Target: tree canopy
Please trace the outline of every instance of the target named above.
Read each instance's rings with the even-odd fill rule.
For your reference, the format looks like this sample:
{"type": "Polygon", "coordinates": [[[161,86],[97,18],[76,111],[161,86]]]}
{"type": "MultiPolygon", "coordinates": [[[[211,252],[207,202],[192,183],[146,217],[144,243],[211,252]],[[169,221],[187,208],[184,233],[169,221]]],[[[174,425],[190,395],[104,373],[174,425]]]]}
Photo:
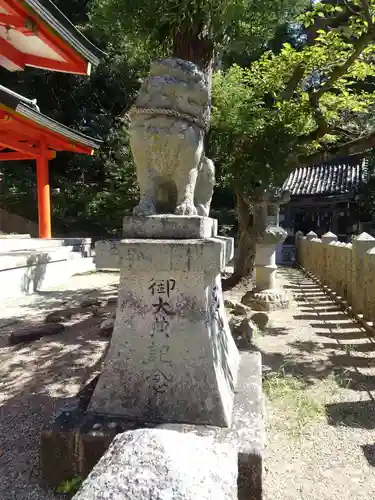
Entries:
{"type": "Polygon", "coordinates": [[[234,65],[228,71],[215,73],[213,90],[213,128],[211,136],[214,143],[214,150],[228,182],[237,182],[251,190],[253,184],[262,180],[266,184],[280,184],[286,177],[289,170],[300,164],[309,164],[315,161],[349,152],[367,149],[372,146],[374,127],[372,116],[375,103],[374,29],[375,4],[373,0],[366,2],[354,1],[349,10],[346,2],[344,7],[337,1],[317,3],[311,10],[299,16],[299,38],[304,42],[295,46],[286,42],[278,54],[269,50],[245,69],[234,65]]]}
{"type": "Polygon", "coordinates": [[[266,51],[250,63],[249,67],[234,66],[214,74],[212,121],[210,153],[219,168],[221,183],[233,186],[236,192],[239,221],[239,249],[235,266],[238,279],[251,273],[255,251],[255,237],[260,231],[251,215],[252,205],[260,190],[280,186],[293,168],[365,151],[375,145],[375,133],[373,115],[375,102],[374,69],[375,1],[352,0],[354,1],[325,0],[314,5],[293,21],[289,42],[282,44],[280,49],[266,51]]]}
{"type": "Polygon", "coordinates": [[[256,47],[265,43],[272,36],[275,29],[279,24],[291,19],[292,16],[312,2],[308,0],[161,0],[157,2],[150,0],[93,0],[91,21],[101,31],[115,37],[127,36],[138,39],[142,43],[150,43],[152,47],[162,47],[166,54],[173,51],[178,34],[187,33],[199,35],[201,44],[207,42],[219,51],[226,49],[234,48],[238,51],[256,47]]]}

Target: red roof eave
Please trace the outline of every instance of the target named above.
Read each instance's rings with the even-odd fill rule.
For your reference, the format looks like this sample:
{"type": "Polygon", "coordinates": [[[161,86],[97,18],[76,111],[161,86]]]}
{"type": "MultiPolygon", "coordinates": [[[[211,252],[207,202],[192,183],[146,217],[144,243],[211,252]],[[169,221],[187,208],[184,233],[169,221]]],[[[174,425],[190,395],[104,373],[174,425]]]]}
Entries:
{"type": "Polygon", "coordinates": [[[51,58],[42,56],[37,53],[27,53],[18,49],[13,42],[0,37],[0,55],[11,63],[12,69],[24,70],[25,66],[30,66],[50,70],[85,75],[90,74],[91,68],[91,64],[79,54],[30,9],[19,2],[15,0],[0,0],[0,8],[6,11],[6,14],[0,12],[0,25],[9,29],[9,34],[16,32],[18,36],[38,38],[40,42],[50,49],[55,54],[55,58],[51,58]]]}
{"type": "MultiPolygon", "coordinates": [[[[63,136],[55,132],[41,126],[26,118],[22,117],[16,112],[0,106],[0,148],[6,148],[18,153],[22,153],[27,158],[37,158],[41,153],[41,143],[46,144],[51,153],[58,151],[66,151],[90,155],[95,151],[92,147],[70,140],[63,136]]],[[[2,155],[7,155],[10,153],[2,153],[2,155]]],[[[21,158],[12,158],[16,160],[21,158]]]]}

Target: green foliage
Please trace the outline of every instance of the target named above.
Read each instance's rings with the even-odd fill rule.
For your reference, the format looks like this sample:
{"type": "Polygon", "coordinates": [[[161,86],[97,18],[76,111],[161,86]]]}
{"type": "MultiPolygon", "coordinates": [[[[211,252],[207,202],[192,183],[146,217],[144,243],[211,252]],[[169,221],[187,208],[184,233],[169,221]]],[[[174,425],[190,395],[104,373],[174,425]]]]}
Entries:
{"type": "MultiPolygon", "coordinates": [[[[249,195],[257,184],[278,185],[286,178],[290,170],[302,160],[313,153],[360,137],[363,132],[356,121],[367,122],[369,134],[375,131],[371,117],[375,104],[373,55],[375,48],[372,42],[374,28],[369,28],[364,12],[359,8],[348,12],[344,21],[340,21],[336,29],[329,28],[343,12],[342,6],[318,3],[311,11],[304,14],[300,19],[313,34],[305,29],[305,43],[301,46],[285,43],[279,52],[264,52],[247,70],[234,65],[229,70],[217,73],[213,79],[212,149],[216,160],[220,165],[224,182],[233,184],[249,195]]],[[[375,20],[375,0],[369,1],[371,14],[375,20]]]]}
{"type": "Polygon", "coordinates": [[[66,494],[74,494],[78,491],[81,486],[83,482],[83,478],[80,476],[74,476],[72,479],[66,480],[61,483],[57,488],[56,491],[57,493],[66,494]]]}
{"type": "Polygon", "coordinates": [[[231,45],[239,52],[263,43],[270,38],[275,27],[308,4],[308,0],[161,0],[156,2],[151,0],[94,0],[91,20],[94,26],[102,32],[111,34],[113,37],[126,36],[139,39],[142,43],[146,41],[156,46],[161,45],[167,50],[171,48],[173,36],[178,32],[189,32],[199,29],[203,30],[206,37],[213,41],[220,48],[231,45]]]}
{"type": "Polygon", "coordinates": [[[298,113],[293,105],[288,105],[268,108],[265,104],[267,84],[263,85],[259,80],[257,71],[243,69],[234,65],[227,73],[216,73],[213,82],[212,146],[211,147],[216,161],[220,164],[223,181],[227,184],[231,184],[251,192],[256,183],[273,184],[279,184],[285,176],[285,162],[291,152],[296,139],[294,132],[297,128],[306,127],[302,113],[298,113]]]}
{"type": "MultiPolygon", "coordinates": [[[[30,69],[16,74],[1,70],[1,80],[3,84],[28,97],[36,98],[42,112],[60,122],[89,135],[103,139],[104,143],[99,152],[92,157],[70,153],[58,153],[56,159],[50,162],[53,228],[55,234],[80,234],[90,236],[106,237],[120,232],[122,217],[136,205],[138,193],[135,181],[134,167],[128,143],[125,114],[133,102],[139,87],[139,78],[147,72],[151,56],[144,45],[123,39],[110,41],[102,40],[104,48],[108,54],[90,78],[30,69]]],[[[37,221],[36,175],[34,162],[5,162],[0,165],[3,176],[0,203],[16,213],[37,221]]],[[[76,0],[63,0],[60,6],[73,21],[84,23],[83,3],[76,0]]]]}

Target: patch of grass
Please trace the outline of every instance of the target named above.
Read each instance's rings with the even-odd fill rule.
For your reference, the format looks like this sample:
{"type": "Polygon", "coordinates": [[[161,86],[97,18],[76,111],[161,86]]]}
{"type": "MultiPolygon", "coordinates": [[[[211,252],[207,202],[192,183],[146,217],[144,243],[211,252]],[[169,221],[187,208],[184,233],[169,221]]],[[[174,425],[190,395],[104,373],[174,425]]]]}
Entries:
{"type": "Polygon", "coordinates": [[[81,486],[83,482],[83,478],[80,476],[75,476],[72,478],[64,481],[57,487],[56,492],[62,494],[67,494],[72,495],[76,493],[79,489],[81,486]]]}
{"type": "Polygon", "coordinates": [[[347,356],[351,356],[353,348],[353,346],[349,344],[346,344],[344,347],[345,352],[347,356]]]}
{"type": "Polygon", "coordinates": [[[285,422],[287,426],[288,433],[293,436],[299,436],[305,433],[309,425],[318,420],[324,416],[324,404],[311,397],[306,391],[307,384],[290,374],[286,374],[283,367],[277,372],[271,373],[264,376],[263,381],[263,390],[272,404],[273,404],[285,413],[285,422]]]}
{"type": "Polygon", "coordinates": [[[346,369],[342,367],[338,367],[333,370],[333,378],[336,384],[341,388],[347,389],[350,385],[351,383],[351,379],[348,375],[349,370],[346,369]]]}

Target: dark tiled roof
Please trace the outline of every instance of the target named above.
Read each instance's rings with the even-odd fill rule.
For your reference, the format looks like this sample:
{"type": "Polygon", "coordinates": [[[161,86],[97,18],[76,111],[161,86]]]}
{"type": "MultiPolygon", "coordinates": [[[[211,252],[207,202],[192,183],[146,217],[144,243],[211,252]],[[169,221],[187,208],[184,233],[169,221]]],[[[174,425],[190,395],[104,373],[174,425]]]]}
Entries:
{"type": "Polygon", "coordinates": [[[362,157],[352,157],[325,164],[297,168],[293,171],[283,185],[283,189],[290,191],[293,196],[334,195],[358,192],[359,187],[367,180],[367,160],[362,157]]]}

